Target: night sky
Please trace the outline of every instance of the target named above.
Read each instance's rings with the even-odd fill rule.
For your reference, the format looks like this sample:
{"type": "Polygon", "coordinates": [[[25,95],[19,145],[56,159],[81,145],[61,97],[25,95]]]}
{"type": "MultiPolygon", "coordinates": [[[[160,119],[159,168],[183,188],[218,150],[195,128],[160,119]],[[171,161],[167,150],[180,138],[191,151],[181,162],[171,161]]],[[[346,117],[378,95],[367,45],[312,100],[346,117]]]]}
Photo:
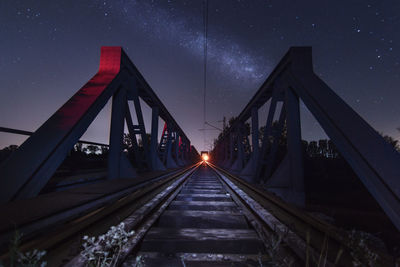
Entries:
{"type": "MultiPolygon", "coordinates": [[[[203,149],[203,134],[199,129],[203,128],[203,55],[204,47],[203,0],[182,1],[172,0],[151,1],[127,0],[103,1],[88,0],[72,1],[46,0],[0,0],[0,126],[34,131],[95,74],[98,68],[101,46],[122,46],[156,93],[198,149],[203,149]]],[[[312,46],[315,72],[341,97],[377,130],[399,139],[400,113],[400,0],[374,1],[359,0],[339,1],[326,1],[209,0],[207,95],[207,121],[222,128],[221,118],[238,115],[290,46],[312,46]]],[[[108,137],[110,105],[108,105],[81,139],[108,143],[108,137]]],[[[323,133],[302,105],[303,138],[308,140],[322,138],[323,133]]],[[[0,148],[12,144],[20,144],[26,137],[0,133],[0,148]]],[[[207,134],[206,149],[219,131],[209,130],[207,134]]],[[[144,109],[146,120],[146,131],[150,131],[150,115],[148,107],[144,109]]],[[[260,113],[260,123],[264,124],[266,108],[261,108],[260,113]]]]}

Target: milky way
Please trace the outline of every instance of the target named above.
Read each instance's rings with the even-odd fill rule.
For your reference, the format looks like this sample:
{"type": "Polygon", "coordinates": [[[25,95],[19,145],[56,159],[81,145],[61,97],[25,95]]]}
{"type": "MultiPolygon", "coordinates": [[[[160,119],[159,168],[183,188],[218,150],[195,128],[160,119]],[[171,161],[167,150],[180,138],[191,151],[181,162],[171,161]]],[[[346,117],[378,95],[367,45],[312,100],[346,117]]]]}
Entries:
{"type": "MultiPolygon", "coordinates": [[[[34,131],[91,77],[97,69],[100,47],[106,45],[122,46],[156,93],[198,149],[203,148],[203,133],[198,129],[203,127],[203,57],[204,47],[203,0],[86,0],[74,1],[0,0],[0,126],[34,131]]],[[[400,85],[400,0],[303,1],[281,0],[208,0],[209,6],[207,80],[207,121],[221,128],[223,117],[237,116],[272,70],[291,46],[313,46],[314,70],[337,94],[378,131],[400,140],[400,133],[397,129],[400,125],[400,85]]],[[[312,116],[303,116],[306,108],[302,106],[303,139],[318,140],[322,136],[312,116]]],[[[108,118],[99,119],[97,128],[89,129],[84,139],[100,142],[107,142],[108,118]]],[[[22,143],[13,135],[1,135],[0,140],[0,149],[6,145],[22,143]]],[[[260,125],[265,124],[266,106],[260,109],[260,125]]],[[[208,131],[207,143],[211,143],[219,131],[208,131]]],[[[146,111],[143,116],[150,118],[151,113],[146,111]]]]}
{"type": "MultiPolygon", "coordinates": [[[[186,15],[173,8],[165,9],[155,5],[153,1],[120,0],[111,2],[105,1],[101,1],[97,2],[97,7],[101,9],[106,16],[114,16],[119,18],[132,27],[137,27],[146,33],[148,37],[165,43],[174,46],[179,46],[194,57],[198,61],[203,60],[204,52],[204,38],[203,17],[202,9],[199,13],[192,17],[186,15]],[[200,27],[192,27],[197,24],[200,27]]],[[[265,60],[261,60],[254,55],[247,49],[238,42],[220,36],[218,38],[208,35],[207,56],[209,66],[222,75],[239,80],[244,83],[249,83],[259,84],[270,68],[264,64],[265,60]]]]}

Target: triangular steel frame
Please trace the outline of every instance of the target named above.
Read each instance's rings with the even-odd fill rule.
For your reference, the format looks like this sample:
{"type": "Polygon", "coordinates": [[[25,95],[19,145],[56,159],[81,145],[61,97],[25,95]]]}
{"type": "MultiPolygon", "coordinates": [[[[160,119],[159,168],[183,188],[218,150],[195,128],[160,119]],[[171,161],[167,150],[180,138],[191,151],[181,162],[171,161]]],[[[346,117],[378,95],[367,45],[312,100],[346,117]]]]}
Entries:
{"type": "MultiPolygon", "coordinates": [[[[99,71],[58,110],[0,166],[0,202],[5,202],[37,196],[73,147],[108,101],[112,97],[112,109],[110,133],[110,146],[108,164],[108,179],[125,178],[131,178],[136,176],[136,172],[123,151],[123,145],[124,123],[127,123],[128,130],[132,138],[134,154],[140,170],[162,170],[166,168],[159,160],[157,150],[157,144],[158,118],[161,117],[175,132],[181,138],[182,146],[190,147],[190,141],[181,129],[121,47],[101,47],[101,54],[99,71]],[[152,127],[151,131],[152,139],[148,145],[142,111],[139,98],[152,108],[152,127]],[[134,126],[128,104],[128,100],[133,102],[138,123],[134,126]],[[142,153],[139,150],[136,135],[140,135],[143,145],[142,153]]],[[[192,153],[183,153],[182,163],[187,164],[198,158],[194,149],[192,153]]]]}
{"type": "Polygon", "coordinates": [[[311,47],[292,47],[264,83],[237,118],[236,123],[224,133],[217,143],[212,153],[215,162],[229,171],[231,166],[230,160],[237,156],[222,151],[236,152],[229,148],[228,144],[237,125],[256,115],[254,109],[258,109],[270,100],[270,111],[267,117],[265,138],[271,135],[271,127],[277,101],[283,102],[279,126],[286,121],[288,140],[288,153],[275,172],[271,173],[274,161],[274,142],[270,148],[269,143],[264,139],[260,149],[252,149],[254,153],[247,164],[251,164],[250,168],[245,166],[242,172],[243,178],[255,182],[263,182],[271,191],[275,191],[288,201],[301,205],[304,205],[304,180],[303,173],[299,108],[300,99],[319,123],[341,154],[351,167],[397,228],[400,229],[400,154],[375,130],[364,120],[314,73],[312,62],[312,52],[311,47]]]}

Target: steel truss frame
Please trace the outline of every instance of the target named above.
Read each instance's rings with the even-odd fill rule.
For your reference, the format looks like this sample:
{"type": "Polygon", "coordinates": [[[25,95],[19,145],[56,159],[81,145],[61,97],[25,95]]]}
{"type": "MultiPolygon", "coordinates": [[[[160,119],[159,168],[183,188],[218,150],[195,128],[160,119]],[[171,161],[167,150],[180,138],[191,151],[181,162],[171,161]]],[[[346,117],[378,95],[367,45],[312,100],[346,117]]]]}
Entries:
{"type": "Polygon", "coordinates": [[[341,154],[398,229],[400,229],[400,154],[389,144],[364,120],[314,73],[313,68],[311,47],[292,47],[286,54],[240,114],[234,124],[224,132],[222,137],[217,143],[212,153],[212,157],[218,165],[244,178],[262,184],[288,201],[300,205],[304,205],[304,180],[299,105],[300,98],[335,145],[341,154]],[[241,148],[243,140],[237,131],[249,118],[252,122],[252,152],[247,162],[241,148]],[[265,132],[260,147],[258,139],[258,109],[270,100],[270,106],[265,126],[265,132]],[[272,171],[276,162],[276,155],[280,135],[285,125],[287,130],[287,154],[276,169],[272,171]],[[273,126],[273,120],[279,101],[282,105],[277,125],[273,126]]]}
{"type": "Polygon", "coordinates": [[[190,141],[174,119],[121,47],[101,47],[101,54],[99,71],[18,148],[0,167],[0,202],[6,202],[14,200],[34,197],[40,192],[73,147],[108,101],[112,97],[112,108],[109,144],[108,169],[108,179],[129,178],[137,176],[136,172],[123,151],[123,138],[125,123],[132,139],[132,148],[140,170],[162,170],[186,165],[198,159],[197,151],[190,145],[190,141]],[[158,125],[159,117],[163,119],[168,128],[168,145],[163,151],[166,156],[163,161],[159,158],[158,135],[158,125]],[[140,99],[152,108],[151,141],[148,145],[140,99]],[[128,101],[132,101],[137,119],[137,125],[133,123],[131,112],[128,101]],[[139,149],[137,134],[141,137],[143,149],[139,149]]]}

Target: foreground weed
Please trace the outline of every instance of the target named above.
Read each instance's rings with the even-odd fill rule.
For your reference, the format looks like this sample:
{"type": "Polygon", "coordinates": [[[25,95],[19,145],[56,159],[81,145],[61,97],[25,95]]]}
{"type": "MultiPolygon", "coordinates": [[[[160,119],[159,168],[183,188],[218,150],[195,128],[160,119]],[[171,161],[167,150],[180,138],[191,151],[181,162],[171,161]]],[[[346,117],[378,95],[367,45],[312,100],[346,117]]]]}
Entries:
{"type": "Polygon", "coordinates": [[[136,258],[134,267],[143,267],[144,265],[144,258],[143,260],[142,256],[137,256],[136,258]]]}
{"type": "Polygon", "coordinates": [[[181,255],[180,259],[183,267],[186,267],[186,265],[184,261],[184,255],[181,255]]]}
{"type": "Polygon", "coordinates": [[[34,267],[38,266],[43,267],[47,265],[47,262],[41,261],[42,258],[46,255],[46,251],[40,251],[36,249],[35,250],[23,253],[19,253],[18,256],[18,261],[17,259],[18,265],[16,266],[27,267],[34,267]]]}
{"type": "MultiPolygon", "coordinates": [[[[328,233],[325,233],[325,234],[320,252],[318,259],[315,256],[311,251],[310,240],[311,242],[310,230],[308,230],[306,236],[306,262],[305,266],[307,267],[311,266],[324,267],[327,265],[328,261],[328,252],[329,238],[328,233]]],[[[343,252],[343,248],[340,248],[336,256],[334,264],[338,264],[343,252]]]]}
{"type": "Polygon", "coordinates": [[[127,244],[128,240],[134,233],[134,231],[129,232],[125,231],[125,225],[122,221],[118,226],[112,226],[109,231],[105,234],[97,237],[92,237],[84,236],[83,250],[80,254],[86,259],[86,266],[106,267],[111,266],[115,266],[117,262],[120,255],[122,248],[127,244]]]}
{"type": "MultiPolygon", "coordinates": [[[[33,251],[23,252],[20,251],[20,248],[22,236],[23,235],[16,230],[13,238],[11,239],[9,249],[9,259],[8,266],[13,267],[43,267],[47,265],[47,261],[43,261],[43,257],[46,255],[46,251],[42,251],[35,249],[33,251]]],[[[3,267],[2,263],[0,263],[0,267],[3,267]]]]}
{"type": "Polygon", "coordinates": [[[364,232],[353,230],[348,234],[349,240],[349,244],[348,244],[351,249],[351,255],[353,259],[353,266],[376,266],[377,258],[378,260],[378,255],[371,250],[368,245],[371,241],[370,239],[370,235],[364,232]]]}
{"type": "Polygon", "coordinates": [[[12,267],[16,266],[18,259],[19,249],[21,241],[22,235],[18,230],[15,230],[14,236],[13,237],[10,242],[9,249],[9,257],[10,261],[9,263],[10,267],[12,267]]]}
{"type": "MultiPolygon", "coordinates": [[[[363,266],[377,266],[378,255],[372,251],[368,245],[369,243],[373,242],[370,235],[364,232],[353,230],[348,234],[348,245],[350,249],[350,254],[352,258],[352,264],[354,267],[363,266]]],[[[325,235],[318,259],[311,253],[310,238],[310,232],[307,230],[306,241],[307,246],[306,251],[306,262],[305,266],[309,267],[312,261],[312,266],[325,267],[327,263],[328,253],[328,236],[326,233],[325,235]]],[[[334,263],[335,265],[338,264],[343,253],[343,248],[340,248],[336,256],[334,263]]]]}
{"type": "MultiPolygon", "coordinates": [[[[265,260],[266,266],[271,266],[278,267],[283,266],[288,267],[286,266],[291,266],[293,263],[289,261],[284,256],[283,258],[280,252],[281,245],[282,247],[283,245],[283,240],[288,236],[289,230],[288,228],[285,228],[283,232],[277,230],[277,226],[275,224],[273,231],[273,233],[268,236],[267,253],[268,259],[266,262],[265,260]],[[276,233],[281,232],[280,235],[276,233]]],[[[264,266],[262,261],[261,254],[258,255],[258,260],[259,266],[264,266]]]]}

